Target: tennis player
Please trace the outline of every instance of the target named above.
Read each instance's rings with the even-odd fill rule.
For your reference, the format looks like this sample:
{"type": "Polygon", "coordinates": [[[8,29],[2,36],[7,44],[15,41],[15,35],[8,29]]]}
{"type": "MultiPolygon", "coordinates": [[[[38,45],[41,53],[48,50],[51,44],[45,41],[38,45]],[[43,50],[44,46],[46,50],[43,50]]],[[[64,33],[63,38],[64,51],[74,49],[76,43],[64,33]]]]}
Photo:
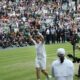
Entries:
{"type": "Polygon", "coordinates": [[[41,33],[38,32],[37,36],[36,34],[34,40],[30,35],[30,39],[35,45],[36,51],[36,55],[35,64],[36,70],[37,80],[40,80],[40,72],[41,72],[46,76],[46,80],[50,80],[48,79],[52,76],[48,75],[48,74],[46,70],[46,52],[44,44],[44,38],[41,33]]]}

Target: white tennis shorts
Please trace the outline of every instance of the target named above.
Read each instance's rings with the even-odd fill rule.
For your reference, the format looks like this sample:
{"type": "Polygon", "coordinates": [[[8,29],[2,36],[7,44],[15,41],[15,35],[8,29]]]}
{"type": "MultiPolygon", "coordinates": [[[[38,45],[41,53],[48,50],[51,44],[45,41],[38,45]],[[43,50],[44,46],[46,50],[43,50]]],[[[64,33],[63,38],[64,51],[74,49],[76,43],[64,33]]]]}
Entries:
{"type": "Polygon", "coordinates": [[[35,67],[37,68],[41,68],[39,69],[45,70],[46,68],[46,58],[42,58],[38,59],[36,57],[35,63],[35,67]]]}

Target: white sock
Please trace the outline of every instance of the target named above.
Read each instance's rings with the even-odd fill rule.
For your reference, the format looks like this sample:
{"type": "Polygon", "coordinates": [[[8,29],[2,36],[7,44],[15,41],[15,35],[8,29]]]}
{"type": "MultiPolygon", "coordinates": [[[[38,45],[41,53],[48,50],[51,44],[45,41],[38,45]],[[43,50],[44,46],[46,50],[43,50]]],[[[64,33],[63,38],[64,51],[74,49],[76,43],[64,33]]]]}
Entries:
{"type": "Polygon", "coordinates": [[[52,76],[50,75],[47,76],[50,78],[52,78],[52,76]]]}

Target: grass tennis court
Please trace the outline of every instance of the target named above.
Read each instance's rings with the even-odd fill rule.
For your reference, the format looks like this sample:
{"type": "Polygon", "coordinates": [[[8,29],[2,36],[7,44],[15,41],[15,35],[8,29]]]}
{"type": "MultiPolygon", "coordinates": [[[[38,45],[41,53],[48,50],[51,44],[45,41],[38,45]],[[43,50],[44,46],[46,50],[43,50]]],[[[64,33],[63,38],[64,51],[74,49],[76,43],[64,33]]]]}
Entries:
{"type": "MultiPolygon", "coordinates": [[[[1,49],[0,50],[0,80],[36,80],[35,69],[35,47],[33,46],[26,46],[28,47],[17,48],[1,49]]],[[[67,53],[72,53],[72,45],[69,43],[66,43],[62,44],[58,44],[44,45],[46,46],[47,58],[47,70],[49,73],[50,75],[51,73],[51,67],[50,69],[52,61],[56,59],[56,52],[57,48],[62,47],[66,49],[67,53]]],[[[75,74],[77,74],[78,66],[78,64],[77,63],[73,64],[75,65],[75,74]]],[[[78,50],[76,50],[76,56],[80,57],[80,51],[78,50]]],[[[45,77],[42,73],[41,76],[41,80],[45,80],[45,77]]],[[[74,80],[78,80],[77,77],[74,77],[74,80]]],[[[53,78],[52,80],[54,80],[53,78]]]]}

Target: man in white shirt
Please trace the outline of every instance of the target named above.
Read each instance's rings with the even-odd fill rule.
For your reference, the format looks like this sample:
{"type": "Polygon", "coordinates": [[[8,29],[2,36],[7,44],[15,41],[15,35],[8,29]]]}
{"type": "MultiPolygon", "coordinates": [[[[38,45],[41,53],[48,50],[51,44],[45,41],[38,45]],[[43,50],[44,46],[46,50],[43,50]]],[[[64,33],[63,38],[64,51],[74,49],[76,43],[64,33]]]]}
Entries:
{"type": "Polygon", "coordinates": [[[35,64],[36,70],[37,80],[40,80],[40,71],[46,76],[46,80],[49,80],[49,76],[50,77],[47,72],[46,69],[46,52],[44,44],[44,36],[43,38],[42,34],[38,33],[38,35],[35,35],[35,39],[33,39],[30,35],[30,39],[35,45],[36,51],[36,55],[35,64]]]}
{"type": "Polygon", "coordinates": [[[63,48],[59,48],[57,51],[58,59],[53,62],[52,65],[52,69],[51,67],[52,71],[52,76],[55,77],[55,80],[73,80],[74,68],[72,61],[68,60],[70,59],[65,58],[65,50],[63,48]]]}

